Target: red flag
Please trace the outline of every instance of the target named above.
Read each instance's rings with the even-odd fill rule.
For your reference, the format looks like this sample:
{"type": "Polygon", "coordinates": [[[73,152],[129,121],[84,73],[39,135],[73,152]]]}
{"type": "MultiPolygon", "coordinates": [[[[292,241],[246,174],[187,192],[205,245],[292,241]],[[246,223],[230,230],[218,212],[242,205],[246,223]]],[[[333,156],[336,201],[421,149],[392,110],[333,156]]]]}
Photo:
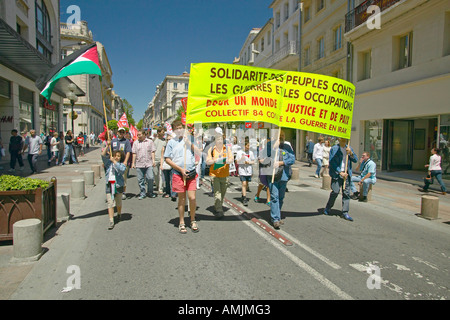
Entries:
{"type": "Polygon", "coordinates": [[[117,124],[119,128],[123,127],[124,128],[130,128],[128,122],[126,113],[124,113],[122,117],[120,119],[117,124]]]}
{"type": "Polygon", "coordinates": [[[130,125],[130,133],[134,142],[135,140],[136,142],[137,138],[138,130],[132,125],[130,125]]]}
{"type": "Polygon", "coordinates": [[[187,97],[183,98],[182,97],[181,102],[185,112],[187,112],[187,97]]]}
{"type": "Polygon", "coordinates": [[[181,120],[183,125],[186,125],[186,115],[183,111],[181,114],[181,120]]]}

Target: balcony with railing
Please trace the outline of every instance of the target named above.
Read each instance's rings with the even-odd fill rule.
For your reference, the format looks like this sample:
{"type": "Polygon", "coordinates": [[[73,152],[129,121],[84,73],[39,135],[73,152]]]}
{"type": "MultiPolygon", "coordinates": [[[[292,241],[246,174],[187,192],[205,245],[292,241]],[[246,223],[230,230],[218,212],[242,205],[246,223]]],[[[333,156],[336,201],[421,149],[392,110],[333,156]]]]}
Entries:
{"type": "Polygon", "coordinates": [[[380,8],[380,12],[382,12],[395,4],[405,0],[366,0],[358,6],[346,14],[345,21],[345,31],[346,33],[352,30],[362,24],[365,23],[372,14],[367,12],[368,8],[372,5],[378,6],[380,8]]]}
{"type": "Polygon", "coordinates": [[[298,41],[288,41],[288,43],[275,52],[262,62],[257,64],[259,65],[257,66],[264,67],[270,67],[288,57],[298,55],[299,50],[298,49],[298,41]]]}

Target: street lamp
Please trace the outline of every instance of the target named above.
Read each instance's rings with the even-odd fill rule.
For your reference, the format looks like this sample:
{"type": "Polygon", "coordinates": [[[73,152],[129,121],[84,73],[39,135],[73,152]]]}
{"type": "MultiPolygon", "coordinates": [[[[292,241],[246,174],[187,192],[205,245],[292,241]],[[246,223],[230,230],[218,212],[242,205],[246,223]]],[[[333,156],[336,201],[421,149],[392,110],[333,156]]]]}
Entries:
{"type": "Polygon", "coordinates": [[[74,135],[74,110],[73,110],[75,102],[79,101],[77,95],[73,92],[76,90],[77,86],[73,83],[70,83],[68,87],[69,91],[66,94],[67,99],[69,99],[71,103],[71,118],[72,132],[74,135]]]}

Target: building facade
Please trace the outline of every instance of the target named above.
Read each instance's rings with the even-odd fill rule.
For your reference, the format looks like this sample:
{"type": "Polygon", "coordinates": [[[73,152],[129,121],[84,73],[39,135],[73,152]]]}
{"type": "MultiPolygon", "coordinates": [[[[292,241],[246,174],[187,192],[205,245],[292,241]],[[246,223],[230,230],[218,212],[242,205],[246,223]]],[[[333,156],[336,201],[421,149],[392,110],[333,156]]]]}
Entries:
{"type": "Polygon", "coordinates": [[[351,79],[356,86],[356,95],[353,122],[352,145],[356,146],[360,155],[364,150],[371,151],[372,157],[383,170],[424,170],[424,165],[428,163],[431,148],[439,146],[443,151],[442,164],[445,173],[444,178],[449,178],[450,90],[450,2],[446,0],[423,1],[394,0],[390,1],[371,1],[381,9],[377,20],[367,18],[368,2],[351,1],[352,6],[346,17],[346,30],[345,37],[351,44],[351,58],[349,65],[351,72],[351,79]],[[372,27],[378,22],[379,28],[372,27]]]}
{"type": "MultiPolygon", "coordinates": [[[[68,77],[87,94],[78,98],[74,105],[73,110],[76,114],[73,120],[73,129],[72,126],[72,108],[70,100],[64,98],[64,131],[71,130],[76,134],[80,132],[88,133],[93,132],[97,135],[103,131],[103,126],[105,115],[105,110],[109,120],[116,119],[121,115],[120,111],[122,105],[120,97],[113,91],[112,70],[104,47],[101,42],[96,42],[99,56],[99,60],[102,71],[102,77],[101,84],[98,75],[91,75],[85,74],[72,76],[68,77]],[[103,108],[103,99],[105,104],[105,109],[103,108]]],[[[82,46],[91,44],[95,42],[93,38],[92,33],[88,28],[88,23],[84,21],[80,21],[74,24],[61,23],[61,57],[63,58],[80,49],[82,46]]]]}
{"type": "Polygon", "coordinates": [[[170,123],[178,117],[178,111],[181,106],[182,108],[181,99],[182,99],[188,96],[189,79],[189,73],[183,71],[183,74],[176,76],[170,75],[166,76],[162,83],[156,87],[156,91],[151,103],[149,103],[149,118],[151,113],[153,113],[153,115],[148,122],[148,128],[152,128],[155,126],[163,126],[166,121],[170,123]]]}
{"type": "MultiPolygon", "coordinates": [[[[37,79],[48,72],[52,66],[60,62],[60,9],[58,0],[28,0],[7,1],[1,0],[0,5],[0,134],[7,149],[11,130],[16,129],[24,135],[31,129],[35,129],[38,134],[42,132],[48,133],[62,130],[63,116],[63,98],[65,94],[65,88],[72,82],[68,79],[61,79],[56,86],[50,102],[40,96],[40,90],[34,85],[37,79]]],[[[85,94],[78,86],[75,91],[79,95],[85,94]]]]}

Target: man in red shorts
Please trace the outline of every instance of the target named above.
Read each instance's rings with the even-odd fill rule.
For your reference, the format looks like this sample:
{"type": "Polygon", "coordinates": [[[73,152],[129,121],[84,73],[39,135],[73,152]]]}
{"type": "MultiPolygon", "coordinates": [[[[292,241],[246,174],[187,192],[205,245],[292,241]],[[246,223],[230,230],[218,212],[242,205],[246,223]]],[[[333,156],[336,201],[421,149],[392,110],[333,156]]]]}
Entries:
{"type": "Polygon", "coordinates": [[[172,183],[172,190],[178,194],[179,232],[183,234],[187,233],[186,226],[184,220],[184,215],[186,199],[186,191],[189,199],[190,215],[190,227],[193,232],[198,232],[199,230],[197,223],[195,220],[196,200],[196,192],[197,188],[196,181],[195,163],[194,150],[197,150],[193,143],[193,138],[189,133],[187,137],[184,136],[185,131],[182,124],[178,119],[172,123],[172,128],[176,136],[168,142],[164,153],[164,157],[167,164],[171,166],[173,170],[172,183]],[[193,172],[193,175],[188,174],[193,172]]]}

